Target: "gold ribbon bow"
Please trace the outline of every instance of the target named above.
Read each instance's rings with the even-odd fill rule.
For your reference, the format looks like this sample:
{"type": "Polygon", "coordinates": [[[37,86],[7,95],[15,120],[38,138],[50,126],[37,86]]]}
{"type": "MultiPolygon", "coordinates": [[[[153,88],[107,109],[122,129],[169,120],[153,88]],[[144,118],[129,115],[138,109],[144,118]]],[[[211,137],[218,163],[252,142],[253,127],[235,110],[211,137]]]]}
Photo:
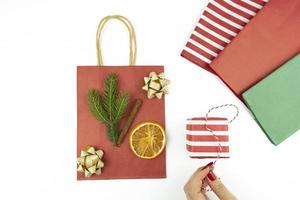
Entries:
{"type": "Polygon", "coordinates": [[[156,97],[159,99],[161,99],[164,94],[168,94],[168,90],[167,86],[168,86],[170,82],[167,78],[166,80],[164,73],[157,74],[156,72],[150,72],[149,76],[148,77],[144,77],[144,81],[145,85],[141,88],[146,91],[147,91],[147,95],[148,99],[152,99],[152,98],[156,97]]]}
{"type": "Polygon", "coordinates": [[[90,146],[86,146],[81,152],[80,158],[79,156],[77,159],[77,171],[85,174],[85,177],[90,177],[94,174],[100,175],[101,173],[101,168],[105,167],[104,166],[104,164],[102,160],[101,160],[103,156],[104,152],[101,150],[95,150],[95,148],[90,146]]]}

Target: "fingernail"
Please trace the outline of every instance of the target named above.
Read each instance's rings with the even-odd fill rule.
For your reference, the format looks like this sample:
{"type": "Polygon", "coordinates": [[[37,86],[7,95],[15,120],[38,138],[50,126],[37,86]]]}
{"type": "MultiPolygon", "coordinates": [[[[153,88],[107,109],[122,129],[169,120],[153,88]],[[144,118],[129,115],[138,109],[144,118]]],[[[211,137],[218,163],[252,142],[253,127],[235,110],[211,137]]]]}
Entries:
{"type": "Polygon", "coordinates": [[[217,177],[214,173],[213,171],[210,171],[207,176],[207,177],[210,181],[214,181],[218,178],[217,177]]]}
{"type": "Polygon", "coordinates": [[[205,166],[202,168],[204,169],[208,167],[210,167],[215,163],[211,162],[209,163],[205,166]]]}

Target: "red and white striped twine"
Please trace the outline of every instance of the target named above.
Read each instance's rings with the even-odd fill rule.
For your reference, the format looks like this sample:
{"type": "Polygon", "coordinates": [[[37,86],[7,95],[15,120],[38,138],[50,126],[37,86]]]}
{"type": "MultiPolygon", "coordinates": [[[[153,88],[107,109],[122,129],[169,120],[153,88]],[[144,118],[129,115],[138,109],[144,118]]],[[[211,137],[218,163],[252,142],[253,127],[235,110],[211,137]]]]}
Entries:
{"type": "MultiPolygon", "coordinates": [[[[236,109],[236,113],[234,117],[230,120],[228,120],[228,124],[232,123],[238,116],[239,114],[239,109],[236,105],[232,104],[223,104],[225,105],[216,106],[209,109],[205,116],[205,128],[214,136],[217,141],[221,141],[220,140],[218,136],[214,134],[213,130],[211,129],[207,126],[208,116],[213,110],[215,110],[227,107],[232,107],[236,109]]],[[[217,157],[213,164],[215,164],[220,157],[220,153],[222,152],[222,146],[220,142],[218,144],[219,149],[218,147],[217,157]]],[[[206,186],[202,186],[201,190],[204,192],[208,192],[212,191],[210,187],[208,185],[206,186]]]]}
{"type": "MultiPolygon", "coordinates": [[[[206,130],[210,132],[214,137],[217,140],[215,141],[220,141],[219,137],[215,134],[214,134],[213,130],[208,127],[207,125],[208,119],[208,115],[214,110],[220,109],[224,108],[229,107],[235,108],[236,112],[233,118],[229,120],[228,119],[228,124],[232,123],[238,116],[239,114],[239,109],[236,105],[232,104],[224,104],[222,105],[213,107],[210,109],[208,111],[205,116],[205,126],[206,130]]],[[[220,154],[222,151],[222,146],[220,142],[218,142],[218,147],[217,157],[214,163],[214,165],[221,156],[220,154]]]]}

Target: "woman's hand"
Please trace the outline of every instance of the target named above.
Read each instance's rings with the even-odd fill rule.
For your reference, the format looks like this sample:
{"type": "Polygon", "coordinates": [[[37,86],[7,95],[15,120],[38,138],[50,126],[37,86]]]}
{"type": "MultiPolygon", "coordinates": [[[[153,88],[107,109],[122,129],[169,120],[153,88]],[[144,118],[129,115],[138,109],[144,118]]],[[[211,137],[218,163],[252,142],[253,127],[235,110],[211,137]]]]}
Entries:
{"type": "Polygon", "coordinates": [[[191,177],[184,187],[184,190],[186,194],[187,200],[207,200],[207,198],[205,194],[202,189],[202,188],[206,187],[207,181],[206,183],[206,178],[208,174],[213,168],[213,163],[209,163],[209,164],[205,166],[198,169],[191,177]]]}
{"type": "Polygon", "coordinates": [[[237,199],[226,187],[215,174],[213,171],[214,167],[212,162],[207,165],[198,169],[192,176],[189,180],[184,187],[184,190],[186,194],[188,200],[208,200],[207,196],[205,195],[205,191],[203,190],[207,185],[208,184],[214,193],[218,196],[220,200],[237,200],[237,199]]]}

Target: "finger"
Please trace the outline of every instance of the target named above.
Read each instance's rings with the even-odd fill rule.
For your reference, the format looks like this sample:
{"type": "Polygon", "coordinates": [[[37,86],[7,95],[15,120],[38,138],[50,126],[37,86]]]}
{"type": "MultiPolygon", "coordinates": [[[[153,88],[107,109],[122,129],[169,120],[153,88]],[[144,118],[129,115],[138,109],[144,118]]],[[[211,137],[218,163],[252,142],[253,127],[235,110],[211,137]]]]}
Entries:
{"type": "Polygon", "coordinates": [[[204,194],[206,194],[206,192],[211,191],[211,190],[207,182],[206,178],[202,181],[201,192],[204,194]]]}
{"type": "Polygon", "coordinates": [[[209,163],[205,166],[198,168],[192,176],[191,179],[199,181],[200,180],[202,180],[208,175],[209,171],[214,169],[214,165],[213,164],[215,163],[211,162],[209,163]]]}
{"type": "Polygon", "coordinates": [[[209,164],[205,166],[198,169],[191,177],[184,187],[184,191],[187,193],[191,193],[193,194],[201,192],[202,184],[203,181],[209,172],[210,170],[210,166],[214,163],[209,163],[209,164]]]}
{"type": "Polygon", "coordinates": [[[208,196],[204,193],[203,194],[203,195],[205,199],[205,200],[209,200],[208,196]]]}
{"type": "Polygon", "coordinates": [[[208,185],[208,181],[207,183],[206,177],[202,182],[202,188],[206,188],[208,185]]]}
{"type": "Polygon", "coordinates": [[[227,188],[215,174],[213,171],[210,171],[207,176],[207,180],[209,185],[214,192],[219,198],[219,199],[226,200],[237,200],[237,199],[227,188]]]}

